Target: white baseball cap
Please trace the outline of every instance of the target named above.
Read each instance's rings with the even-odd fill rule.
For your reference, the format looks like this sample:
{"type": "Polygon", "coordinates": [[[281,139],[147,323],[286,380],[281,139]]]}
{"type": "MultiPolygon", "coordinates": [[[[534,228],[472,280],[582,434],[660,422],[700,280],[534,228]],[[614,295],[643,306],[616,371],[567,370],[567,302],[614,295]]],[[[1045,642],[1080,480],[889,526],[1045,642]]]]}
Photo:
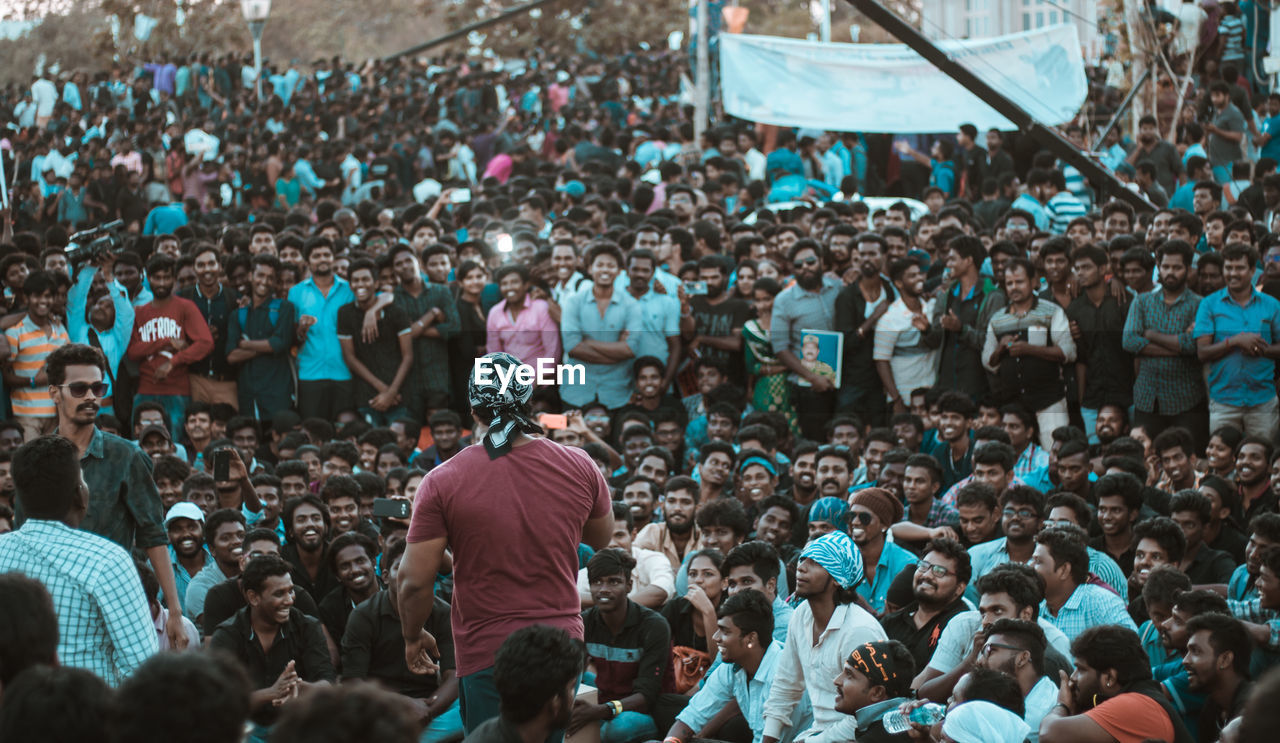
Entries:
{"type": "Polygon", "coordinates": [[[167,527],[174,519],[181,518],[187,518],[198,522],[203,523],[205,518],[204,513],[201,508],[194,503],[186,501],[182,501],[174,504],[169,510],[165,518],[165,526],[167,527]]]}

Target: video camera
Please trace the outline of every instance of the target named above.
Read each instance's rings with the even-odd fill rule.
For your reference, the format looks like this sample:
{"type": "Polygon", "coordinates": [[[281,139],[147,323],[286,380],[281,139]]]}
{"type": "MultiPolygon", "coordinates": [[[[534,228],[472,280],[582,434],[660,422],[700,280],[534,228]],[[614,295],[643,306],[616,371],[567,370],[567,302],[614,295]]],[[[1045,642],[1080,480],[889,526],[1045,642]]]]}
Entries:
{"type": "Polygon", "coordinates": [[[106,253],[119,254],[124,248],[124,242],[118,233],[124,225],[124,220],[117,220],[72,235],[65,251],[68,262],[74,265],[92,260],[106,253]]]}

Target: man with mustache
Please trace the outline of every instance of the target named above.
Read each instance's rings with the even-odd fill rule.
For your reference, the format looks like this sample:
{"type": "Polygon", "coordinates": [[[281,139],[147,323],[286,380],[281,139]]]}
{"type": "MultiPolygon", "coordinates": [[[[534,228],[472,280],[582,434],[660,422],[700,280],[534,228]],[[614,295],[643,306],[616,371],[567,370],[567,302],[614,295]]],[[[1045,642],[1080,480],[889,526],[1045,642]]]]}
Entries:
{"type": "Polygon", "coordinates": [[[843,287],[841,279],[825,275],[821,247],[816,241],[806,238],[798,241],[790,248],[788,256],[793,266],[796,283],[782,292],[775,298],[771,331],[771,340],[774,352],[791,373],[790,379],[795,385],[792,398],[803,435],[810,440],[822,440],[823,429],[836,403],[834,387],[828,379],[807,368],[801,360],[804,330],[834,330],[835,299],[843,287]]]}
{"type": "Polygon", "coordinates": [[[686,476],[676,476],[666,481],[662,503],[664,522],[648,524],[639,531],[633,542],[633,548],[649,550],[663,553],[671,563],[673,570],[679,569],[690,546],[696,548],[701,541],[701,534],[695,523],[695,516],[699,501],[700,490],[697,482],[686,476]]]}

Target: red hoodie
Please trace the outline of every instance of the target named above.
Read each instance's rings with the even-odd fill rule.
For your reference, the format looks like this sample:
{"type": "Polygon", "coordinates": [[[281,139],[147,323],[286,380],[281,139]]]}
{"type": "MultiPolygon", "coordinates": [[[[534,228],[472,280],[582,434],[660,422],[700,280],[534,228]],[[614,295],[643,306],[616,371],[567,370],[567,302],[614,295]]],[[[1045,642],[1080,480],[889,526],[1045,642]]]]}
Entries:
{"type": "Polygon", "coordinates": [[[128,359],[140,363],[141,376],[138,393],[151,395],[190,395],[188,365],[203,359],[213,350],[213,340],[207,324],[196,305],[189,300],[174,295],[160,308],[154,301],[136,308],[134,329],[127,353],[128,359]],[[167,361],[172,362],[172,369],[163,381],[155,382],[154,371],[167,361]],[[170,342],[176,339],[182,339],[187,343],[186,347],[176,352],[170,342]]]}

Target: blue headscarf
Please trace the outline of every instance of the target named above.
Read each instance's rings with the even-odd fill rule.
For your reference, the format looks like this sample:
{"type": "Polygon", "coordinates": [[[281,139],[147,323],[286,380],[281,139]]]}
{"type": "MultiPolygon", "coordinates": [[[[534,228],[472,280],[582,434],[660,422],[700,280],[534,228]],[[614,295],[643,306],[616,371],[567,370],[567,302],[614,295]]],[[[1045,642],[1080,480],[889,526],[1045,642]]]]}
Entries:
{"type": "Polygon", "coordinates": [[[862,559],[860,553],[848,535],[840,530],[825,535],[808,543],[801,552],[800,559],[811,559],[826,571],[840,587],[847,590],[857,586],[864,577],[862,559]]]}
{"type": "Polygon", "coordinates": [[[849,507],[846,501],[836,497],[828,496],[816,500],[811,506],[808,519],[809,523],[820,521],[832,524],[840,531],[848,531],[848,523],[849,507]]]}

